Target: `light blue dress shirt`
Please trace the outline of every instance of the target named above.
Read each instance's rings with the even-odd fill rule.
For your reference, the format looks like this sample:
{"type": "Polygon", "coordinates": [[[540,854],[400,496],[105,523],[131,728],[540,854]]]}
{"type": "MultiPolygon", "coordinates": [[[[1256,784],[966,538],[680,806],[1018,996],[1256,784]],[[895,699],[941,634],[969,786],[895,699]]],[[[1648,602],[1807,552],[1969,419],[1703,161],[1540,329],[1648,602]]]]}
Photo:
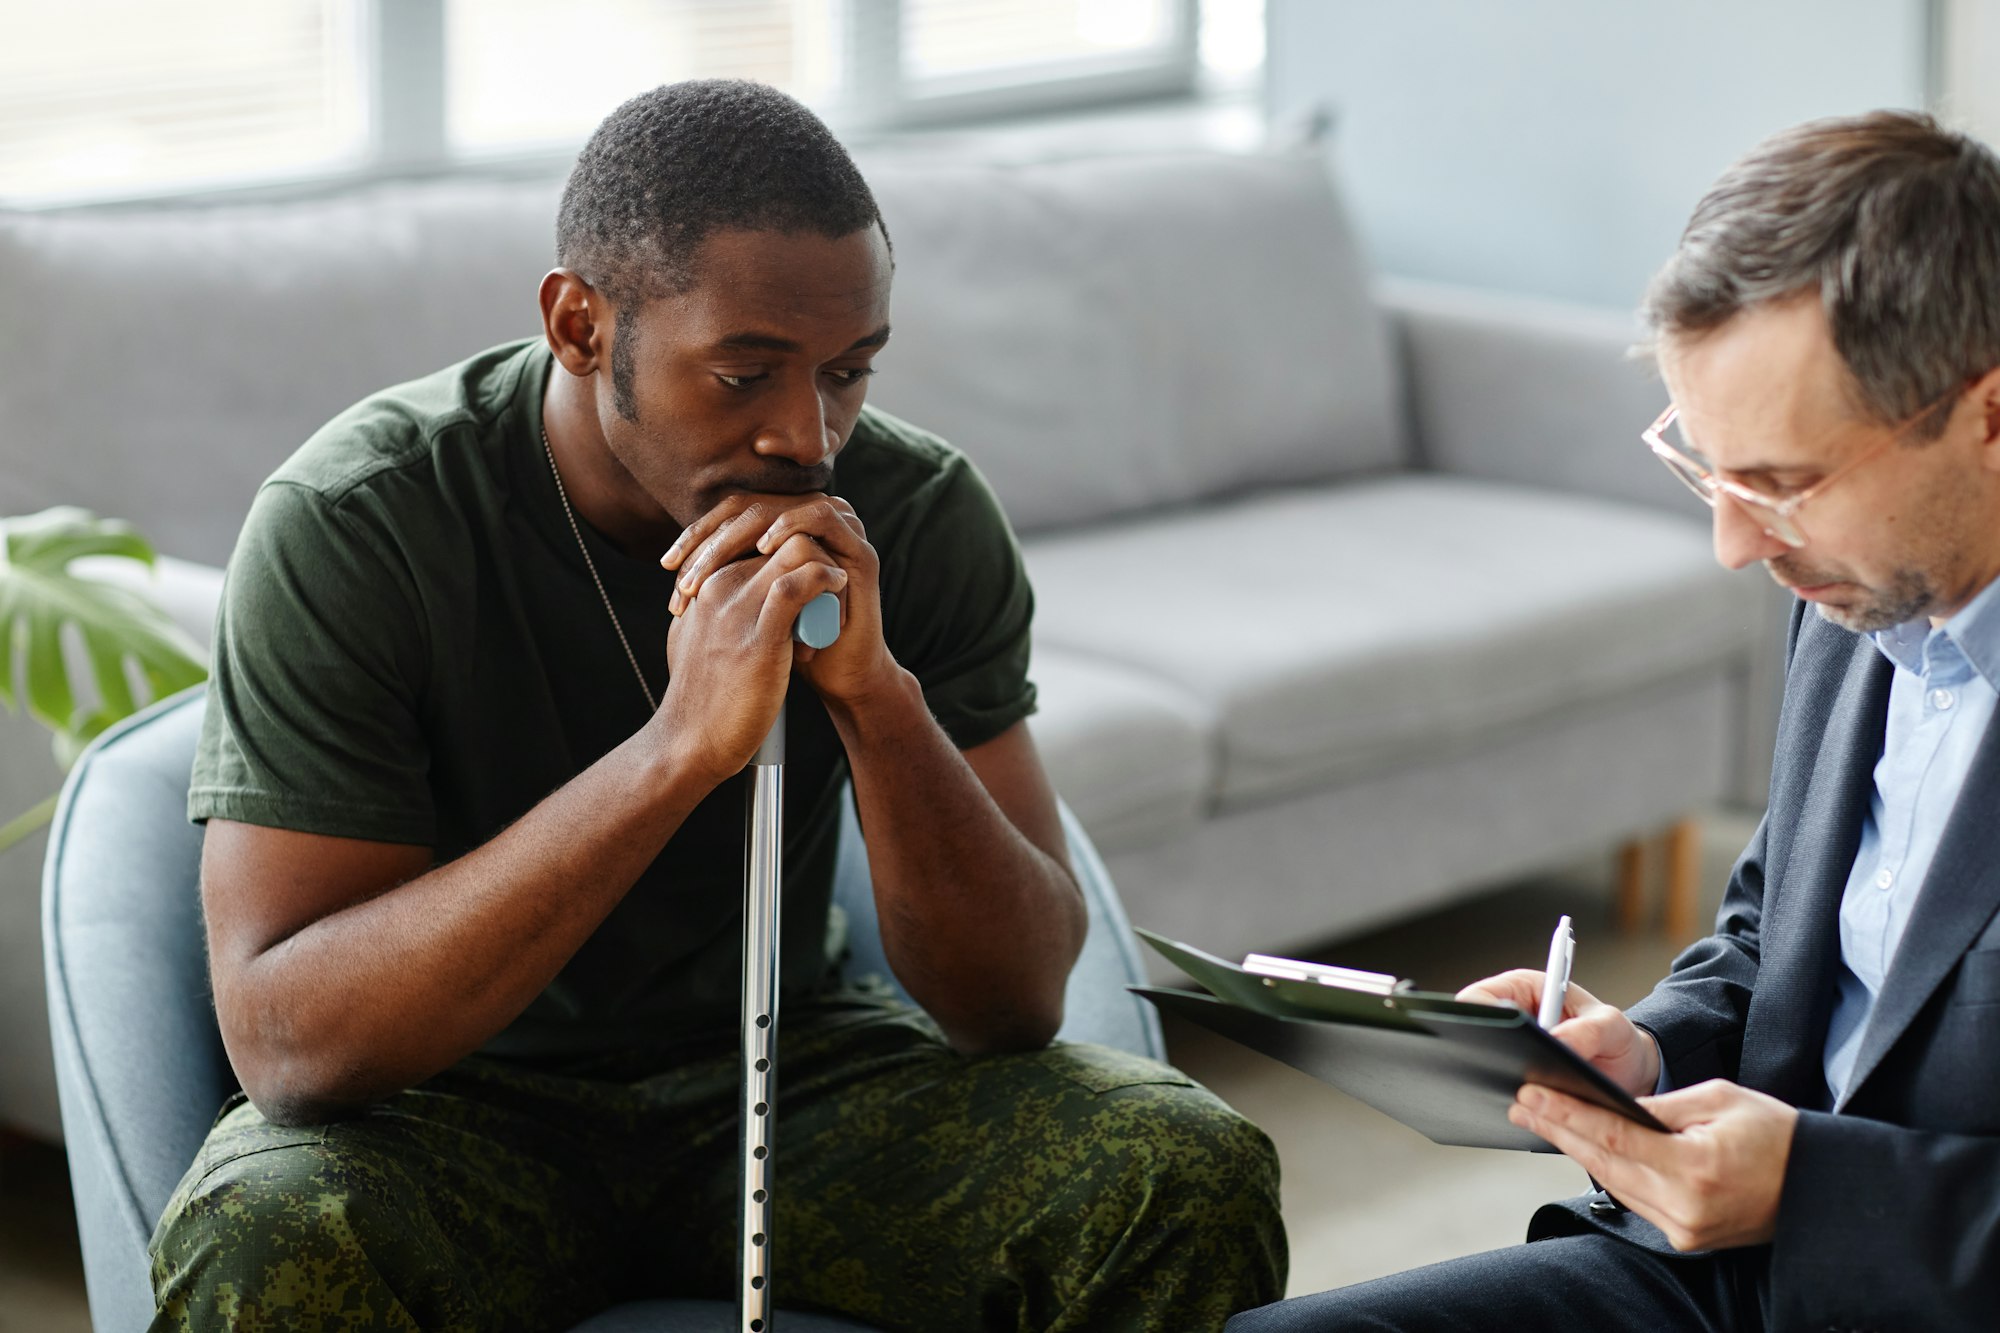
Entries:
{"type": "Polygon", "coordinates": [[[2000,580],[1994,581],[1940,628],[1922,619],[1873,634],[1875,644],[1894,665],[1883,752],[1875,768],[1870,802],[1840,908],[1841,969],[1823,1057],[1826,1081],[1838,1106],[1846,1093],[1870,1015],[1920,894],[1946,825],[2000,697],[2000,580]]]}

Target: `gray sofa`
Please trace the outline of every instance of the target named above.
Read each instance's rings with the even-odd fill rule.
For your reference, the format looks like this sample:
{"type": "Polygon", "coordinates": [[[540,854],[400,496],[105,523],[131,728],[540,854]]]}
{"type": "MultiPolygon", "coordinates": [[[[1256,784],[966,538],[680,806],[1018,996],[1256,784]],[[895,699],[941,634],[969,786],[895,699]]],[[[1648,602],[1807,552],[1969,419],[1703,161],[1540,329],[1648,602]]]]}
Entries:
{"type": "MultiPolygon", "coordinates": [[[[1662,388],[1624,355],[1633,330],[1624,315],[1371,280],[1318,156],[1150,155],[971,165],[864,159],[896,244],[895,335],[871,399],[963,446],[991,479],[1019,530],[1038,594],[1035,735],[1058,787],[1099,844],[1135,922],[1230,953],[1324,941],[1656,829],[1728,795],[1761,792],[1780,620],[1761,575],[1727,576],[1710,560],[1704,512],[1646,456],[1636,434],[1663,403],[1662,388]]],[[[361,394],[537,328],[533,288],[549,262],[557,181],[495,176],[211,206],[0,215],[0,514],[71,502],[134,520],[174,557],[159,586],[201,634],[238,525],[258,482],[319,423],[361,394]]],[[[0,978],[16,988],[0,1038],[0,1118],[52,1130],[33,972],[33,846],[0,858],[0,978]]],[[[0,800],[25,807],[55,781],[43,742],[18,720],[4,734],[0,800]]]]}

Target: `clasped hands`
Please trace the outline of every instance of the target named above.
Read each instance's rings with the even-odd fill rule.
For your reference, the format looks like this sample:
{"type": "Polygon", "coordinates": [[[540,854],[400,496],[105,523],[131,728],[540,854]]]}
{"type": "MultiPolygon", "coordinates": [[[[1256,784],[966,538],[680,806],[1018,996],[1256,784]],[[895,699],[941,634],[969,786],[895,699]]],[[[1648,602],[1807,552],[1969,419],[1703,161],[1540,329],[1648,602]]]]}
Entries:
{"type": "Polygon", "coordinates": [[[690,524],[661,558],[661,566],[677,576],[668,607],[676,619],[668,635],[669,689],[661,710],[680,737],[697,736],[721,776],[741,769],[768,731],[795,668],[831,707],[857,708],[891,681],[899,670],[883,639],[877,556],[853,507],[838,496],[741,493],[730,496],[690,524]],[[837,593],[842,604],[841,637],[824,650],[793,643],[790,629],[808,602],[825,592],[837,593]]]}
{"type": "MultiPolygon", "coordinates": [[[[1620,1011],[1572,983],[1567,990],[1563,1020],[1551,1031],[1609,1079],[1634,1095],[1671,1133],[1648,1130],[1612,1112],[1540,1085],[1524,1085],[1509,1112],[1510,1122],[1537,1135],[1579,1163],[1604,1188],[1626,1206],[1655,1224],[1677,1250],[1716,1249],[1767,1243],[1774,1234],[1781,1191],[1798,1112],[1784,1102],[1720,1078],[1655,1096],[1661,1060],[1654,1040],[1620,1011]]],[[[1475,983],[1460,992],[1458,999],[1515,1005],[1532,1014],[1539,1002],[1544,973],[1523,968],[1475,983]]]]}

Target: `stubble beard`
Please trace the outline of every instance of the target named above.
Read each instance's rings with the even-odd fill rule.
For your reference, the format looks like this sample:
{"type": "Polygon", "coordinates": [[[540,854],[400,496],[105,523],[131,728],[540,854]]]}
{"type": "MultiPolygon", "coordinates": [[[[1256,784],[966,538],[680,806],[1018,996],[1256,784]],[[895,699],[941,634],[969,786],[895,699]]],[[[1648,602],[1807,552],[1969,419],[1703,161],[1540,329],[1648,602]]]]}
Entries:
{"type": "MultiPolygon", "coordinates": [[[[1916,620],[1937,602],[1937,592],[1931,580],[1918,570],[1905,569],[1896,572],[1885,585],[1878,587],[1863,586],[1860,600],[1844,606],[1821,602],[1813,605],[1823,619],[1857,634],[1874,633],[1916,620]]],[[[1799,586],[1812,586],[1816,582],[1832,582],[1837,580],[1787,577],[1781,581],[1799,586]]]]}
{"type": "Polygon", "coordinates": [[[1924,516],[1920,530],[1906,534],[1897,555],[1901,564],[1879,584],[1865,584],[1788,565],[1786,556],[1767,563],[1773,575],[1795,586],[1811,586],[1817,583],[1850,582],[1861,591],[1860,599],[1846,606],[1817,603],[1816,608],[1825,620],[1856,633],[1874,633],[1908,623],[1957,605],[1968,552],[1978,548],[1990,521],[1961,477],[1942,472],[1934,477],[1910,509],[1924,516]]]}

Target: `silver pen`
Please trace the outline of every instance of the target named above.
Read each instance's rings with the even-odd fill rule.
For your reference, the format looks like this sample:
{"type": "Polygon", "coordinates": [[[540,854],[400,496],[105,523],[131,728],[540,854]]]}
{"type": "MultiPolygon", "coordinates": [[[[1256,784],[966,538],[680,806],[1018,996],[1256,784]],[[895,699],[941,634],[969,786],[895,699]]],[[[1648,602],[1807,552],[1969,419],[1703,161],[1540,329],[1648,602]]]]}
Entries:
{"type": "Polygon", "coordinates": [[[1549,1029],[1561,1022],[1574,956],[1574,940],[1570,916],[1562,915],[1551,939],[1538,1020],[1541,1027],[1549,1029]]]}

